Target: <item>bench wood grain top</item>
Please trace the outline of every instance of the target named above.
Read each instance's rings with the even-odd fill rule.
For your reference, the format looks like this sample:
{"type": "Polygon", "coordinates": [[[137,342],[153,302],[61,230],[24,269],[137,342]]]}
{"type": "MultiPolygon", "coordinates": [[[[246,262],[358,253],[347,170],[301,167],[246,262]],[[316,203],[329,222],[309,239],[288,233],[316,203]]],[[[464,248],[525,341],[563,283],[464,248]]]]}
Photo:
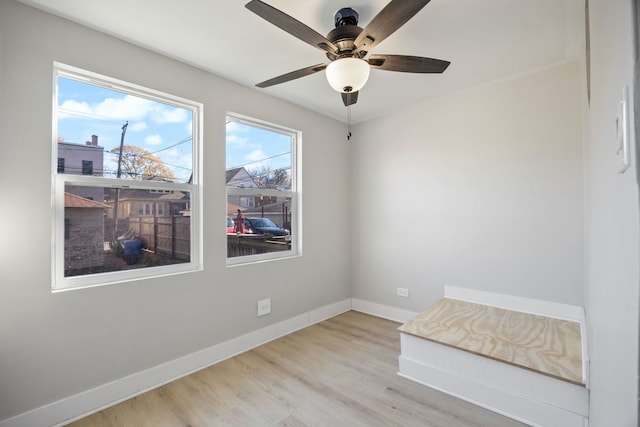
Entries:
{"type": "Polygon", "coordinates": [[[444,298],[399,328],[401,332],[419,337],[544,374],[579,385],[584,386],[584,380],[582,374],[582,349],[580,323],[504,309],[455,299],[444,298]]]}

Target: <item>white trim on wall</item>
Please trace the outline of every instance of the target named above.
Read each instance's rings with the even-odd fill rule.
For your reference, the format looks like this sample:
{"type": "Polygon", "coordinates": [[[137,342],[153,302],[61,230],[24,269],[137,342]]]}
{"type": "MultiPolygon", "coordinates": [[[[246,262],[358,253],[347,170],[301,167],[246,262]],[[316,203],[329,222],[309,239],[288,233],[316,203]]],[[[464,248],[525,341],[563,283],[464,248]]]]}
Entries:
{"type": "Polygon", "coordinates": [[[373,315],[382,318],[402,323],[404,323],[417,315],[419,312],[415,312],[368,301],[352,298],[352,309],[363,313],[373,315]]]}

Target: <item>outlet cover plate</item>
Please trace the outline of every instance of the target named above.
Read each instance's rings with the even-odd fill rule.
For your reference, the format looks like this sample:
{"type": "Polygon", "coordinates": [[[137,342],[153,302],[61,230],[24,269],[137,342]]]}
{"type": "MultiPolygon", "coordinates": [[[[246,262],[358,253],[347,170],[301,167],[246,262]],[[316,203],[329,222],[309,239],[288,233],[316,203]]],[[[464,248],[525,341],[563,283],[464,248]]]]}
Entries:
{"type": "Polygon", "coordinates": [[[409,297],[409,290],[406,288],[397,288],[397,295],[403,297],[409,297]]]}
{"type": "Polygon", "coordinates": [[[259,316],[263,316],[269,314],[271,311],[271,303],[270,298],[266,298],[268,299],[259,300],[257,304],[257,315],[259,316]]]}

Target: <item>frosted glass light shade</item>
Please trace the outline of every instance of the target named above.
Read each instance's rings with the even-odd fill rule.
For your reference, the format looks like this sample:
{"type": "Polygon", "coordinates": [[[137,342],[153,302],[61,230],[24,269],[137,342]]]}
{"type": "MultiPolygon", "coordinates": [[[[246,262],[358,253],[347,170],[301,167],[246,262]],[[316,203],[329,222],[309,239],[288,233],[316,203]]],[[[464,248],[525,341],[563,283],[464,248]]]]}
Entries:
{"type": "Polygon", "coordinates": [[[370,70],[369,64],[364,60],[357,58],[342,58],[330,63],[326,69],[326,76],[329,83],[335,91],[343,93],[354,92],[358,91],[364,86],[368,79],[370,70]]]}

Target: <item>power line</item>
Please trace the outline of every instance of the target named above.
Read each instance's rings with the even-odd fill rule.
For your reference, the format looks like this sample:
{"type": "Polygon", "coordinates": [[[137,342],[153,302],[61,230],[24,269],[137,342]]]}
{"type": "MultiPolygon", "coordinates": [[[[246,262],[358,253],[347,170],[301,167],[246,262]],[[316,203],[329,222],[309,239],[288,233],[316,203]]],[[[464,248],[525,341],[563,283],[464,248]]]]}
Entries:
{"type": "Polygon", "coordinates": [[[291,155],[291,151],[287,152],[286,152],[268,157],[267,157],[257,160],[240,165],[235,166],[227,168],[227,170],[235,169],[238,168],[257,163],[260,163],[266,160],[268,160],[287,155],[291,155]]]}
{"type": "Polygon", "coordinates": [[[155,154],[162,151],[178,146],[187,142],[192,141],[193,137],[191,136],[187,136],[182,140],[176,143],[166,147],[153,152],[150,152],[150,154],[155,154]]]}
{"type": "MultiPolygon", "coordinates": [[[[152,158],[146,157],[151,154],[151,153],[139,155],[139,154],[130,153],[129,156],[134,157],[140,158],[151,161],[156,162],[160,164],[168,166],[185,170],[190,171],[192,170],[192,168],[176,165],[166,162],[161,159],[157,157],[152,158]]],[[[112,155],[118,155],[118,152],[107,151],[106,153],[112,155]]]]}
{"type": "Polygon", "coordinates": [[[122,122],[122,118],[107,116],[91,113],[84,112],[58,107],[58,112],[66,113],[72,116],[78,116],[97,119],[102,120],[116,122],[122,122]]]}

